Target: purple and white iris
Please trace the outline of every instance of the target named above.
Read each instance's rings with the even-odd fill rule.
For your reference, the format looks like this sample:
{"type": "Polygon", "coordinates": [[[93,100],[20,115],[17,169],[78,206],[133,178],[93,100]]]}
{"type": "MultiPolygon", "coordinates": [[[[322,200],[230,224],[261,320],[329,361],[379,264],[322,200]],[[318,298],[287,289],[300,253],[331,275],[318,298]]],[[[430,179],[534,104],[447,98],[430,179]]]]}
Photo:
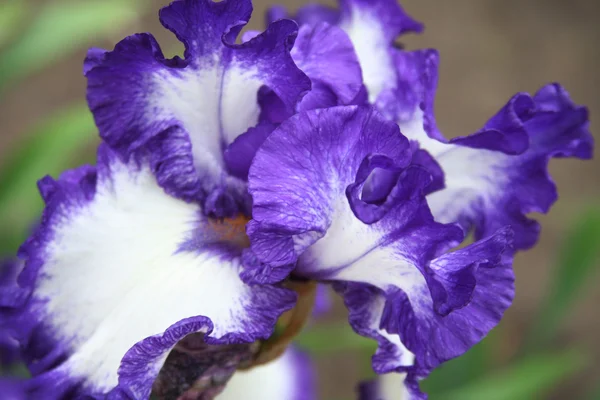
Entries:
{"type": "Polygon", "coordinates": [[[591,158],[593,144],[585,108],[575,105],[560,85],[548,85],[534,95],[519,94],[473,135],[446,141],[437,128],[433,112],[438,60],[436,50],[404,51],[393,44],[399,34],[423,29],[392,0],[341,0],[339,10],[311,4],[290,19],[280,6],[269,11],[269,27],[263,32],[248,32],[235,43],[252,10],[251,0],[178,0],[162,10],[159,19],[186,47],[184,58],[165,59],[156,40],[149,34],[132,35],[109,51],[90,49],[83,69],[88,79],[88,100],[102,138],[96,166],[84,166],[38,182],[46,206],[40,225],[18,253],[25,265],[17,280],[0,285],[2,334],[16,341],[33,377],[17,385],[24,398],[63,399],[79,398],[148,399],[151,393],[165,399],[314,399],[312,378],[301,355],[291,348],[269,364],[256,365],[282,314],[304,303],[301,292],[290,290],[290,282],[315,282],[330,285],[344,297],[355,332],[379,342],[372,366],[383,378],[360,388],[364,399],[424,398],[417,383],[440,364],[469,350],[499,322],[514,296],[513,254],[535,244],[540,226],[526,215],[531,212],[547,212],[558,195],[546,168],[550,157],[591,158]],[[472,230],[476,242],[458,248],[472,230]]]}

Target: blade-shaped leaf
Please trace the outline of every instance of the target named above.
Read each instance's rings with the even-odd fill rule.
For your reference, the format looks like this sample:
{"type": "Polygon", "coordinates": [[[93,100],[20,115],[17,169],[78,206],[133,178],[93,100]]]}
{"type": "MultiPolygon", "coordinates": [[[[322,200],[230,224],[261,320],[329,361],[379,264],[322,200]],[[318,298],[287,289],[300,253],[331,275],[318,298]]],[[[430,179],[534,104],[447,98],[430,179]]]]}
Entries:
{"type": "Polygon", "coordinates": [[[558,256],[558,260],[553,276],[549,294],[543,304],[538,318],[528,338],[528,349],[533,350],[541,348],[549,343],[556,332],[561,320],[584,289],[593,274],[597,272],[600,261],[600,209],[594,208],[584,212],[574,225],[566,239],[558,256]]]}
{"type": "Polygon", "coordinates": [[[96,138],[93,134],[96,128],[91,114],[85,104],[78,104],[55,115],[43,122],[27,136],[27,140],[2,163],[2,168],[0,172],[0,219],[2,223],[0,227],[0,254],[13,253],[26,235],[30,224],[37,218],[42,207],[42,202],[38,194],[36,183],[39,179],[48,174],[55,176],[67,168],[74,166],[79,160],[86,144],[93,143],[96,138]]]}
{"type": "Polygon", "coordinates": [[[562,353],[541,355],[525,359],[504,370],[490,374],[484,378],[455,390],[434,396],[430,396],[431,400],[441,399],[448,400],[526,400],[543,398],[547,393],[574,373],[582,369],[586,364],[586,360],[580,351],[571,350],[562,353]]]}
{"type": "Polygon", "coordinates": [[[14,83],[25,76],[42,68],[73,50],[96,40],[101,36],[110,34],[132,22],[138,15],[136,8],[137,0],[95,0],[77,1],[72,0],[57,2],[49,2],[38,11],[38,15],[18,40],[0,54],[0,87],[14,83]]]}

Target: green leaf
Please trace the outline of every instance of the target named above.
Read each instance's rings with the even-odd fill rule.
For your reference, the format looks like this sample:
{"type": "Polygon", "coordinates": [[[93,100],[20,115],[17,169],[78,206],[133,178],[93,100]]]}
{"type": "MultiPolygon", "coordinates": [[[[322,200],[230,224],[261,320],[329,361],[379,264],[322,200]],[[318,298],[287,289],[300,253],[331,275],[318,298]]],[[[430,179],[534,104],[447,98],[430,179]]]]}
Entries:
{"type": "Polygon", "coordinates": [[[542,398],[551,390],[574,373],[585,367],[587,360],[580,351],[570,350],[562,353],[541,355],[525,359],[504,370],[491,374],[484,378],[455,390],[431,396],[431,400],[441,399],[448,400],[526,400],[542,398]]]}
{"type": "Polygon", "coordinates": [[[558,256],[558,261],[553,276],[549,294],[542,305],[539,316],[528,337],[527,344],[527,350],[534,350],[539,349],[551,342],[563,318],[582,292],[596,270],[600,261],[600,209],[595,208],[584,212],[571,229],[558,256]]]}
{"type": "Polygon", "coordinates": [[[92,116],[85,104],[77,104],[51,117],[42,123],[30,133],[20,147],[14,150],[3,165],[0,174],[0,219],[2,223],[0,227],[0,253],[13,253],[26,236],[30,225],[39,215],[44,206],[37,190],[36,181],[46,175],[56,176],[65,169],[76,165],[86,145],[93,143],[96,138],[93,134],[96,130],[92,116]]]}
{"type": "Polygon", "coordinates": [[[132,22],[138,15],[136,8],[137,0],[94,0],[78,1],[72,1],[50,2],[42,6],[37,17],[19,39],[0,54],[0,85],[13,84],[18,80],[36,71],[41,69],[75,49],[98,40],[98,37],[114,33],[118,29],[132,22]]]}
{"type": "Polygon", "coordinates": [[[371,351],[372,355],[377,347],[377,343],[373,340],[362,337],[354,332],[346,322],[342,324],[329,324],[312,326],[305,330],[295,339],[295,343],[301,348],[309,352],[314,355],[325,355],[333,353],[352,350],[359,351],[371,351]]]}
{"type": "Polygon", "coordinates": [[[2,46],[10,39],[14,36],[21,26],[30,8],[28,3],[23,0],[5,0],[0,2],[0,46],[2,46]]]}

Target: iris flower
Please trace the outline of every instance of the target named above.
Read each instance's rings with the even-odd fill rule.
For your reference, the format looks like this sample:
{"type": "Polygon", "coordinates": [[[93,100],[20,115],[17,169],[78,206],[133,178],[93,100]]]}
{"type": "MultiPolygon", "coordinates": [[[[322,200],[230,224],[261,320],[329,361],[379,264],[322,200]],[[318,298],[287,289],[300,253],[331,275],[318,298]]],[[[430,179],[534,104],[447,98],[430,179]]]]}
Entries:
{"type": "Polygon", "coordinates": [[[560,85],[548,85],[533,96],[518,93],[476,133],[447,141],[437,129],[433,112],[438,60],[435,50],[404,51],[394,42],[400,34],[423,29],[392,0],[343,0],[338,10],[312,4],[291,17],[280,7],[271,10],[265,32],[247,32],[237,40],[252,11],[250,0],[177,0],[160,12],[160,20],[185,46],[184,58],[165,59],[156,40],[148,33],[127,37],[112,50],[90,49],[83,68],[88,81],[87,97],[102,139],[95,166],[83,166],[37,183],[46,206],[39,226],[18,252],[25,265],[16,283],[1,288],[2,321],[12,339],[16,339],[33,378],[17,384],[26,399],[100,398],[117,399],[177,398],[184,399],[234,398],[313,399],[312,380],[295,350],[287,347],[310,313],[317,283],[331,286],[344,298],[353,330],[379,343],[371,364],[382,380],[361,387],[365,398],[425,397],[417,383],[443,362],[460,355],[482,339],[499,322],[514,297],[513,255],[535,244],[540,226],[526,214],[549,211],[557,193],[546,169],[550,157],[591,158],[592,146],[585,108],[575,105],[560,85]],[[465,237],[473,230],[475,242],[466,245],[465,237]]]}

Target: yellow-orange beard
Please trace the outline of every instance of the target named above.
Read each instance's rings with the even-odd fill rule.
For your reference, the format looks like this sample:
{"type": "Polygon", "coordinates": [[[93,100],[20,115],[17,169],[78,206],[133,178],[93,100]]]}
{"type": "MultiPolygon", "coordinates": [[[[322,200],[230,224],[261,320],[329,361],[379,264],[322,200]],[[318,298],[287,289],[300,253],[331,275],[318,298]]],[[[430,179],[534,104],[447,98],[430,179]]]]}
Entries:
{"type": "Polygon", "coordinates": [[[214,235],[215,240],[231,243],[242,248],[246,248],[250,246],[249,238],[246,234],[245,227],[249,219],[241,214],[233,218],[215,219],[209,219],[207,231],[214,235]]]}

